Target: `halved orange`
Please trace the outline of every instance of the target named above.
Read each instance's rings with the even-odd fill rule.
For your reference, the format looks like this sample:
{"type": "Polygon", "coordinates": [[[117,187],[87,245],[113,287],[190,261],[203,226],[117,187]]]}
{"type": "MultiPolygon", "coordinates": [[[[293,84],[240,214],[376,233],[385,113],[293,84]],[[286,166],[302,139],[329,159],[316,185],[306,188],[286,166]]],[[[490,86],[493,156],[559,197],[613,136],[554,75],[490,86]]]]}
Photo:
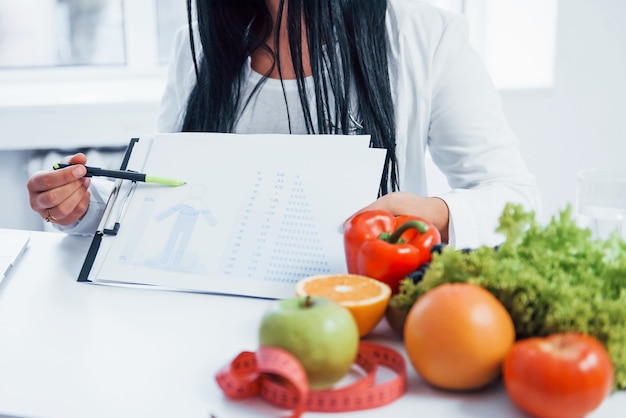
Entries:
{"type": "Polygon", "coordinates": [[[358,327],[360,337],[365,336],[374,329],[384,315],[386,308],[391,296],[391,290],[390,286],[380,281],[364,276],[353,274],[330,274],[310,276],[299,280],[296,284],[296,296],[316,296],[325,297],[333,300],[348,309],[352,314],[358,327]]]}

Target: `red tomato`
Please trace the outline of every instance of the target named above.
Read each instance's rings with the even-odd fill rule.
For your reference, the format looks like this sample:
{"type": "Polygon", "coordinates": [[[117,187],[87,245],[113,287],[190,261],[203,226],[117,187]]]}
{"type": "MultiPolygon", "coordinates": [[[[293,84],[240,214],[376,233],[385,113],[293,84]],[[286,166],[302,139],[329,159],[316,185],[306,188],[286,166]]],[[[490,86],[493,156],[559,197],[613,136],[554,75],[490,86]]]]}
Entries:
{"type": "Polygon", "coordinates": [[[610,392],[613,386],[614,370],[610,357],[602,344],[596,339],[590,336],[576,333],[561,333],[542,338],[531,338],[517,341],[503,362],[503,377],[506,390],[513,403],[526,412],[536,417],[545,418],[551,417],[576,418],[584,416],[598,407],[610,392]]]}

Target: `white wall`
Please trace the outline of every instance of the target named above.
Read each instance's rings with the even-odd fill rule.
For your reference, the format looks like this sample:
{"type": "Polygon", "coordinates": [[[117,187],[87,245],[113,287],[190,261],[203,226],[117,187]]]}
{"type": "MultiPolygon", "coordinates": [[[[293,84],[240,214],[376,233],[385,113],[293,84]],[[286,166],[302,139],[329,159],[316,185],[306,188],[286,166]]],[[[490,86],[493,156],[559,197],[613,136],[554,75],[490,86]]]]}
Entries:
{"type": "MultiPolygon", "coordinates": [[[[22,107],[14,108],[0,107],[0,169],[0,191],[2,198],[0,202],[0,228],[41,229],[44,225],[40,217],[30,209],[26,184],[30,173],[40,169],[49,169],[61,157],[70,153],[64,150],[96,145],[121,148],[133,137],[155,132],[158,99],[153,102],[142,102],[128,103],[123,106],[114,103],[69,105],[55,107],[45,106],[31,106],[26,113],[22,107]],[[59,148],[57,157],[51,162],[44,148],[59,148]],[[27,152],[25,148],[37,148],[27,152]],[[28,141],[28,147],[23,146],[28,141]]],[[[95,152],[87,154],[92,164],[116,168],[121,162],[121,158],[108,152],[95,152]]]]}
{"type": "Polygon", "coordinates": [[[503,105],[511,125],[521,139],[524,155],[530,168],[537,176],[544,200],[543,218],[547,220],[575,198],[575,177],[578,170],[585,168],[606,167],[623,168],[626,151],[626,2],[622,0],[564,0],[559,2],[554,87],[544,91],[503,92],[503,105]]]}
{"type": "MultiPolygon", "coordinates": [[[[41,229],[41,222],[37,215],[31,211],[28,201],[28,195],[26,187],[28,157],[30,153],[19,151],[0,151],[0,192],[2,196],[0,203],[0,228],[41,229]]],[[[12,140],[0,134],[0,142],[12,140]]]]}
{"type": "MultiPolygon", "coordinates": [[[[626,41],[626,2],[622,0],[565,0],[559,2],[554,88],[538,91],[506,91],[502,93],[504,107],[510,123],[520,138],[524,155],[530,168],[537,176],[544,200],[543,219],[547,218],[573,200],[575,191],[575,175],[578,170],[591,167],[623,167],[626,154],[626,41]]],[[[40,228],[41,220],[29,210],[25,186],[29,153],[22,151],[1,151],[0,156],[0,189],[5,199],[0,205],[0,227],[33,229],[40,228]]],[[[149,107],[136,115],[116,115],[112,110],[92,113],[91,127],[101,134],[107,127],[124,137],[138,135],[137,127],[144,129],[154,121],[149,107]]],[[[0,125],[0,146],[14,143],[17,139],[7,137],[0,125]]],[[[49,129],[47,139],[52,145],[60,140],[59,133],[49,129]]],[[[23,122],[25,131],[35,128],[38,122],[35,118],[29,128],[27,120],[23,122]]],[[[3,112],[7,116],[7,109],[0,109],[0,121],[3,112]]],[[[140,129],[139,134],[147,132],[140,129]]]]}

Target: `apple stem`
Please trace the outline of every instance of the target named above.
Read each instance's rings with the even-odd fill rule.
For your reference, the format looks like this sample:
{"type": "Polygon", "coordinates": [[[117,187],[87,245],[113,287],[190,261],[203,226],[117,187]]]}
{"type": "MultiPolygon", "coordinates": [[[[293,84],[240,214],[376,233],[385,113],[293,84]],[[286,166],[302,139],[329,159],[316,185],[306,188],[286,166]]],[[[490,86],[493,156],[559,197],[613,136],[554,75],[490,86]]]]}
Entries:
{"type": "Polygon", "coordinates": [[[303,307],[307,308],[311,307],[314,304],[310,295],[307,295],[305,298],[303,307]]]}

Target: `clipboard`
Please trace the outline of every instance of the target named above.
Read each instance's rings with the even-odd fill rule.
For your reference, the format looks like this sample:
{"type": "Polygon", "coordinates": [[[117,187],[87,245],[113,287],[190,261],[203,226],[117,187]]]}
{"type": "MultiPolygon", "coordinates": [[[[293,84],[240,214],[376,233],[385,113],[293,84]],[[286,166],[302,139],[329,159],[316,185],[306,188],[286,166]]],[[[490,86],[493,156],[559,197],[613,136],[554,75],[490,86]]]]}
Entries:
{"type": "Polygon", "coordinates": [[[352,214],[376,199],[386,150],[369,148],[369,136],[307,135],[247,135],[212,133],[176,133],[131,139],[119,169],[183,179],[187,182],[184,186],[175,187],[116,180],[78,277],[79,282],[277,299],[293,296],[295,283],[305,276],[346,272],[342,227],[343,221],[352,214]]]}
{"type": "MultiPolygon", "coordinates": [[[[99,250],[104,235],[116,235],[120,225],[119,221],[115,221],[113,229],[108,229],[105,227],[111,214],[112,210],[116,203],[122,183],[122,179],[116,179],[113,189],[109,197],[102,216],[89,248],[85,259],[78,276],[77,282],[92,282],[89,278],[94,262],[99,250]]],[[[127,147],[122,162],[120,166],[120,170],[127,170],[129,160],[134,146],[139,140],[139,138],[132,138],[127,147]]]]}

